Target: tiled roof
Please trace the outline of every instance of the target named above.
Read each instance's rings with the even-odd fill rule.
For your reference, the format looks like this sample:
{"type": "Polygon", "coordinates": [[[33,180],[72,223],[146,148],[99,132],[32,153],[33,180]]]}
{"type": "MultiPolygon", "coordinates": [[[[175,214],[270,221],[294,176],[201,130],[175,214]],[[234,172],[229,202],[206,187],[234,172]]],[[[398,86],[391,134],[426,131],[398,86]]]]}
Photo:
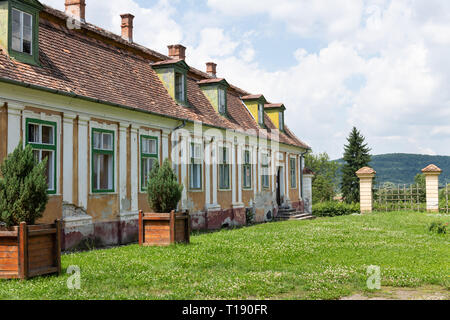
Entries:
{"type": "Polygon", "coordinates": [[[242,97],[242,100],[253,100],[258,99],[264,96],[261,94],[254,94],[252,95],[247,95],[242,97]]]}
{"type": "MultiPolygon", "coordinates": [[[[7,81],[49,89],[57,93],[68,94],[137,110],[188,121],[201,121],[206,125],[239,131],[251,129],[259,130],[259,127],[241,101],[241,97],[249,94],[245,91],[231,85],[228,91],[228,118],[218,114],[200,89],[198,81],[219,81],[198,69],[190,68],[187,81],[187,96],[190,107],[179,105],[170,96],[151,66],[180,62],[139,45],[129,43],[118,36],[90,24],[82,24],[82,31],[71,30],[67,28],[64,19],[68,17],[62,12],[45,6],[45,12],[41,14],[39,33],[40,59],[41,66],[28,65],[10,58],[3,51],[0,55],[0,80],[7,81]]],[[[286,134],[280,133],[279,142],[304,148],[310,148],[287,129],[286,134]]],[[[266,115],[266,123],[270,129],[276,129],[266,115]]]]}
{"type": "Polygon", "coordinates": [[[357,176],[359,174],[376,174],[376,171],[373,169],[369,167],[364,167],[360,169],[356,172],[357,176]]]}
{"type": "Polygon", "coordinates": [[[422,170],[423,173],[430,173],[434,172],[438,173],[442,172],[442,169],[441,169],[435,165],[434,164],[430,164],[430,165],[423,169],[422,170]]]}
{"type": "Polygon", "coordinates": [[[265,104],[264,109],[272,109],[285,108],[284,104],[281,103],[277,104],[272,103],[270,104],[265,104]]]}
{"type": "Polygon", "coordinates": [[[215,83],[219,83],[223,81],[227,81],[223,78],[213,78],[209,79],[205,79],[198,81],[198,84],[206,84],[215,83]]]}

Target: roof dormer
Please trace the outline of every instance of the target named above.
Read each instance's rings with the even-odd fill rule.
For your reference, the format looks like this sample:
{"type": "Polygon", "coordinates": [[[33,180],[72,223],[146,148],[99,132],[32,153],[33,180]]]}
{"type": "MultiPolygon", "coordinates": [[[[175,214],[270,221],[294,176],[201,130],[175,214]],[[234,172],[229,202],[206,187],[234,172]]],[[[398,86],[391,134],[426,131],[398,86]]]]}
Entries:
{"type": "Polygon", "coordinates": [[[220,114],[226,116],[227,114],[227,94],[229,86],[228,82],[225,79],[212,78],[203,80],[197,82],[201,89],[204,94],[216,111],[220,114]]]}
{"type": "Polygon", "coordinates": [[[285,104],[266,104],[264,108],[266,113],[274,124],[280,131],[284,131],[284,113],[286,109],[284,105],[285,104]]]}
{"type": "Polygon", "coordinates": [[[39,1],[33,0],[0,0],[0,46],[12,57],[22,62],[30,64],[39,65],[39,12],[43,9],[43,5],[39,1]]]}
{"type": "Polygon", "coordinates": [[[262,94],[257,94],[259,95],[251,95],[245,96],[241,98],[247,108],[250,112],[255,120],[261,127],[265,127],[264,118],[264,106],[267,102],[265,98],[262,94]]]}
{"type": "Polygon", "coordinates": [[[178,103],[183,105],[188,106],[187,97],[187,73],[190,69],[184,60],[185,56],[185,47],[178,45],[173,46],[169,46],[169,54],[171,59],[158,62],[153,64],[152,66],[155,71],[171,97],[178,103]]]}

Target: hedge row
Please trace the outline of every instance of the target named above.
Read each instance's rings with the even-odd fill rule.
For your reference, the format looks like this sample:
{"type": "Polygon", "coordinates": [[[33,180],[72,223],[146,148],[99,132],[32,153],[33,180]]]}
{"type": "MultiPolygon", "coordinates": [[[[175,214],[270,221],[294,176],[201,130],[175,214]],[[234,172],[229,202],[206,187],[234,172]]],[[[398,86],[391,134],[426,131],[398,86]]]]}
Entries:
{"type": "Polygon", "coordinates": [[[360,204],[358,203],[347,204],[347,203],[332,201],[328,201],[330,202],[325,202],[314,204],[312,210],[314,215],[318,217],[332,217],[337,216],[350,215],[356,213],[360,213],[360,204]]]}

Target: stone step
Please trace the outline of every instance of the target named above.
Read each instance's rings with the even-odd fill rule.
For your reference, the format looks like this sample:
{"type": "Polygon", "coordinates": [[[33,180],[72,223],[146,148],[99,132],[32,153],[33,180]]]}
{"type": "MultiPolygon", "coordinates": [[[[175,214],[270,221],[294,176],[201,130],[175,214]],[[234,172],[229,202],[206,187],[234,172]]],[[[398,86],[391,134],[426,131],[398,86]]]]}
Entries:
{"type": "Polygon", "coordinates": [[[279,208],[278,213],[291,213],[296,212],[296,209],[292,208],[293,209],[280,209],[279,208]]]}
{"type": "Polygon", "coordinates": [[[299,212],[295,211],[291,213],[278,213],[277,217],[274,219],[278,221],[295,220],[309,220],[316,219],[316,217],[311,214],[307,213],[299,212]]]}

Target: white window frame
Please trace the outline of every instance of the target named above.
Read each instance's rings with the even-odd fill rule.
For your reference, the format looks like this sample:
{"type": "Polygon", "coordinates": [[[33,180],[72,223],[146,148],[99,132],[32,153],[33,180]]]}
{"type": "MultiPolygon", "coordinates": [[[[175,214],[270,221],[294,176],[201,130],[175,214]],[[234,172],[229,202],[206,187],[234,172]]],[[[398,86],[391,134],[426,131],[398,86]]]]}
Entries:
{"type": "Polygon", "coordinates": [[[11,21],[11,49],[17,52],[24,53],[24,54],[33,55],[33,31],[34,33],[33,27],[34,29],[33,22],[33,15],[23,11],[16,8],[12,8],[11,16],[11,20],[13,19],[12,16],[14,11],[17,11],[20,15],[20,49],[18,50],[12,48],[13,39],[12,41],[13,33],[13,29],[12,31],[13,25],[13,21],[11,21]],[[24,33],[24,15],[26,15],[30,17],[31,24],[30,28],[31,28],[30,52],[31,53],[25,52],[23,51],[24,33]]]}
{"type": "Polygon", "coordinates": [[[244,149],[243,152],[243,163],[242,168],[243,182],[242,180],[243,189],[250,190],[252,189],[253,185],[253,173],[252,166],[253,168],[252,159],[252,153],[250,149],[244,149]],[[245,182],[246,182],[245,174],[246,172],[246,167],[249,171],[250,169],[250,175],[249,180],[250,178],[249,185],[250,186],[246,186],[245,182]],[[246,162],[246,155],[248,152],[249,160],[250,161],[246,162]]]}
{"type": "Polygon", "coordinates": [[[159,146],[160,140],[159,136],[155,136],[150,133],[149,135],[145,134],[141,134],[139,137],[139,147],[140,171],[139,178],[141,186],[140,191],[145,193],[147,189],[147,185],[144,181],[144,161],[152,160],[159,164],[160,162],[160,150],[159,146]],[[156,147],[155,153],[150,152],[144,152],[143,144],[144,140],[150,140],[155,141],[156,147]]]}
{"type": "Polygon", "coordinates": [[[189,189],[193,191],[201,191],[203,188],[203,144],[200,142],[191,141],[189,151],[190,152],[189,173],[189,189]],[[199,181],[200,186],[194,185],[193,172],[194,166],[200,166],[199,172],[199,177],[198,183],[199,181]]]}
{"type": "Polygon", "coordinates": [[[270,160],[269,153],[266,151],[261,153],[261,185],[263,189],[269,189],[270,187],[270,160]],[[267,162],[266,164],[264,160],[266,158],[267,158],[267,162]],[[267,181],[267,185],[266,183],[267,181]]]}
{"type": "Polygon", "coordinates": [[[230,151],[230,147],[225,144],[224,144],[218,148],[219,152],[218,162],[218,174],[218,178],[219,190],[223,190],[227,191],[231,190],[231,164],[230,162],[231,158],[230,151]],[[227,167],[228,175],[228,182],[226,187],[222,181],[222,174],[221,167],[225,168],[225,166],[227,167]],[[224,159],[223,152],[225,149],[226,151],[226,159],[224,159]]]}
{"type": "Polygon", "coordinates": [[[39,153],[37,161],[42,162],[42,155],[43,151],[50,152],[52,155],[52,159],[48,159],[48,162],[51,166],[48,177],[49,179],[48,193],[53,195],[57,193],[58,169],[58,141],[57,137],[58,127],[59,123],[54,121],[49,121],[30,116],[31,117],[25,116],[24,119],[25,123],[24,130],[26,131],[25,135],[27,138],[26,145],[30,144],[33,148],[33,152],[34,154],[37,150],[39,153]],[[46,143],[42,142],[42,128],[44,127],[52,128],[52,143],[46,143]],[[38,130],[39,141],[29,141],[29,137],[28,128],[29,125],[37,126],[38,130]]]}
{"type": "Polygon", "coordinates": [[[294,157],[290,157],[289,164],[289,169],[290,185],[291,189],[296,189],[297,187],[297,159],[294,157]],[[294,164],[294,166],[291,165],[294,164]],[[293,182],[295,183],[292,183],[293,182]]]}

